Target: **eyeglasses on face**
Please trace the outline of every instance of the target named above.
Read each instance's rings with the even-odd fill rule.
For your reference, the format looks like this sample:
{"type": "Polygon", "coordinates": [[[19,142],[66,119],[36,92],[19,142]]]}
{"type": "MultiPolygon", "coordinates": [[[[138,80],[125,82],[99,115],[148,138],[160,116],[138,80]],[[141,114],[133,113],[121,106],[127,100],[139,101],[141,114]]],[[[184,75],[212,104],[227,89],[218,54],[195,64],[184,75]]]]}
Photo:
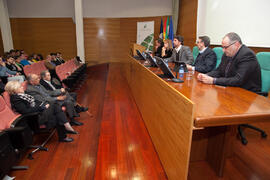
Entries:
{"type": "Polygon", "coordinates": [[[236,43],[236,41],[226,46],[220,46],[224,49],[227,49],[228,48],[234,44],[236,43]]]}

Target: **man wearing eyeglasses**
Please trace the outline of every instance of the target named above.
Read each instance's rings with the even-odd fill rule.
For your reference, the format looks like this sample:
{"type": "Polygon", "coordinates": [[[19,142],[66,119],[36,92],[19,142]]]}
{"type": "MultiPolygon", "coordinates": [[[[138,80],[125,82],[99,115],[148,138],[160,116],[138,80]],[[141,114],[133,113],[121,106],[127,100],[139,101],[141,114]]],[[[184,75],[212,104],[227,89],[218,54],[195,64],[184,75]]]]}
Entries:
{"type": "Polygon", "coordinates": [[[215,68],[217,59],[217,57],[214,51],[209,47],[210,43],[210,38],[207,36],[200,36],[197,41],[197,46],[199,50],[199,53],[197,57],[193,66],[191,65],[187,65],[187,69],[190,71],[194,71],[195,70],[202,73],[206,73],[211,71],[215,68]]]}
{"type": "Polygon", "coordinates": [[[238,34],[232,32],[225,35],[222,41],[222,47],[224,53],[222,57],[221,63],[217,69],[206,74],[201,74],[203,73],[198,74],[198,80],[204,83],[208,84],[212,84],[224,86],[234,86],[239,87],[255,92],[261,92],[261,70],[255,55],[254,52],[244,45],[242,43],[241,39],[238,34]]]}

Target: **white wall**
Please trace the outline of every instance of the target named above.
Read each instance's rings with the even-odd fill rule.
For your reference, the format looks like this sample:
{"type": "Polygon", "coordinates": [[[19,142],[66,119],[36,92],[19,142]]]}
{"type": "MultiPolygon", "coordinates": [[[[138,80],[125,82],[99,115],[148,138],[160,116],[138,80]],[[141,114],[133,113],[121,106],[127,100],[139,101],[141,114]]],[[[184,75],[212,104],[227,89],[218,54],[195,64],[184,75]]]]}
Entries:
{"type": "Polygon", "coordinates": [[[23,18],[44,17],[74,17],[74,0],[7,0],[8,7],[9,11],[9,16],[12,18],[23,18]]]}
{"type": "Polygon", "coordinates": [[[172,0],[84,0],[83,3],[83,11],[84,17],[142,17],[170,15],[172,15],[172,0]]]}
{"type": "MultiPolygon", "coordinates": [[[[172,15],[172,0],[83,0],[83,16],[86,17],[144,17],[155,16],[172,15]]],[[[7,0],[9,12],[10,17],[15,18],[22,18],[45,17],[74,17],[74,0],[7,0]]]]}

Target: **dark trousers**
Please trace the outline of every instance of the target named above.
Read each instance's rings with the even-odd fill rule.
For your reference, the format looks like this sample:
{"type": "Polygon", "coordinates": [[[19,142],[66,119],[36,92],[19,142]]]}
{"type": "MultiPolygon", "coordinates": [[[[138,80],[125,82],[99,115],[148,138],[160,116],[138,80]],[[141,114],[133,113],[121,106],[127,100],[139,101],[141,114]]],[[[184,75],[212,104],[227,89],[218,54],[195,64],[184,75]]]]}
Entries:
{"type": "Polygon", "coordinates": [[[57,135],[58,133],[58,139],[61,140],[67,137],[66,135],[66,131],[64,126],[62,125],[56,125],[57,135]]]}

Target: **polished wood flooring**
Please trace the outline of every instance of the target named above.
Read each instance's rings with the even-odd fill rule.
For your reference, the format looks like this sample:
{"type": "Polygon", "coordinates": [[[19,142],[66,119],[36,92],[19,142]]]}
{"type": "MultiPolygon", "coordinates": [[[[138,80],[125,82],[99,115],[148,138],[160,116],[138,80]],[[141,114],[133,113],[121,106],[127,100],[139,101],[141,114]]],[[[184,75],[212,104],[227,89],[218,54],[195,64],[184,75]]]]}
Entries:
{"type": "MultiPolygon", "coordinates": [[[[149,135],[127,85],[124,79],[120,75],[119,70],[116,65],[104,64],[88,68],[88,77],[82,87],[77,91],[78,95],[78,102],[85,106],[89,106],[93,117],[88,113],[82,113],[78,120],[85,124],[74,128],[81,134],[77,135],[70,135],[76,140],[71,143],[58,143],[56,134],[47,145],[49,152],[39,152],[34,155],[35,160],[28,160],[25,156],[18,165],[28,165],[30,170],[22,171],[13,171],[8,175],[17,177],[15,179],[60,179],[124,179],[137,180],[148,179],[152,180],[161,179],[167,179],[164,171],[153,146],[149,135]]],[[[246,129],[246,133],[249,141],[248,145],[244,146],[238,141],[233,144],[235,151],[235,156],[226,162],[224,177],[222,178],[217,177],[214,172],[205,161],[196,162],[190,163],[189,175],[188,179],[194,180],[203,179],[223,180],[244,179],[256,180],[261,179],[270,179],[270,143],[269,139],[261,139],[260,135],[250,130],[246,129]]],[[[270,136],[270,123],[258,123],[257,125],[265,130],[270,136]]]]}

